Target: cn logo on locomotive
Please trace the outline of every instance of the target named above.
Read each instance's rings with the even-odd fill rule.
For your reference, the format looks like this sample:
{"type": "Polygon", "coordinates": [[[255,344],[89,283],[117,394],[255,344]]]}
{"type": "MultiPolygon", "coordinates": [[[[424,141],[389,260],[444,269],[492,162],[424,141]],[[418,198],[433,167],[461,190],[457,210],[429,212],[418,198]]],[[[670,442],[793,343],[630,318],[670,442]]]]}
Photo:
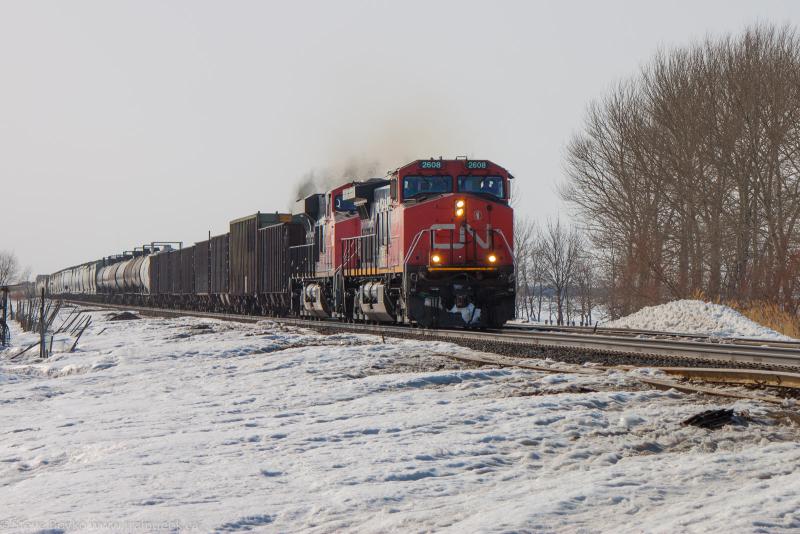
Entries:
{"type": "Polygon", "coordinates": [[[467,231],[473,237],[479,248],[487,250],[490,249],[492,228],[490,224],[486,224],[486,234],[485,241],[467,222],[460,226],[460,230],[458,234],[458,241],[451,240],[452,233],[456,230],[456,223],[440,223],[431,225],[430,230],[434,231],[432,249],[451,249],[449,248],[458,249],[465,248],[467,231]],[[440,232],[442,231],[449,231],[448,233],[440,232]]]}

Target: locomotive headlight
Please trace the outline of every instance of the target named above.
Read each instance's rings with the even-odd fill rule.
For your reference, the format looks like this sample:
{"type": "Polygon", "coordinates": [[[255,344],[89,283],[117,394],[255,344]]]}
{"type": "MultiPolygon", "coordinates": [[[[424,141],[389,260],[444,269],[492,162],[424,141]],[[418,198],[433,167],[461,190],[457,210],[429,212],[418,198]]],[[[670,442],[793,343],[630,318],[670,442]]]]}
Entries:
{"type": "Polygon", "coordinates": [[[491,253],[488,257],[488,261],[491,263],[495,263],[497,260],[497,259],[496,255],[492,254],[491,253]]]}
{"type": "Polygon", "coordinates": [[[455,213],[456,217],[461,217],[464,215],[465,211],[465,201],[462,199],[458,199],[455,203],[455,208],[456,206],[455,213]]]}
{"type": "Polygon", "coordinates": [[[434,254],[431,258],[432,262],[437,264],[441,262],[441,258],[438,254],[434,254]]]}

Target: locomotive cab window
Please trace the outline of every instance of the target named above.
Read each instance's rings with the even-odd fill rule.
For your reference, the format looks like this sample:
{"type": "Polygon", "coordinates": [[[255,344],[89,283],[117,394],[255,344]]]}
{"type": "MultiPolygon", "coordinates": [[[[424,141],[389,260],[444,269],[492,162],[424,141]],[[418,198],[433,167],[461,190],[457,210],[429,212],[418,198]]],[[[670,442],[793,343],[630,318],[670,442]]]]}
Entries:
{"type": "Polygon", "coordinates": [[[458,177],[458,191],[464,193],[483,194],[502,199],[504,198],[504,179],[500,176],[481,176],[467,175],[458,177]]]}
{"type": "Polygon", "coordinates": [[[406,176],[403,180],[403,199],[416,198],[421,198],[430,195],[449,193],[453,191],[453,181],[452,176],[440,175],[435,176],[406,176]]]}
{"type": "Polygon", "coordinates": [[[356,205],[350,200],[346,200],[343,198],[343,194],[337,194],[334,199],[334,208],[336,212],[345,213],[355,213],[357,210],[356,205]]]}

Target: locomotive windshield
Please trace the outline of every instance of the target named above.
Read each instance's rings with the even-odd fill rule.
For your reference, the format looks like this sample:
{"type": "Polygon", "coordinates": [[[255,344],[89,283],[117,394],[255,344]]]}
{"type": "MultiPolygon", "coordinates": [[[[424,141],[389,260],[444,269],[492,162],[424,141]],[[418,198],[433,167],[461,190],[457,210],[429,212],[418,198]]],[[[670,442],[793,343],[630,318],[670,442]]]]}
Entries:
{"type": "Polygon", "coordinates": [[[410,198],[419,197],[436,194],[449,193],[453,191],[453,181],[452,176],[440,175],[435,176],[405,176],[403,183],[403,198],[410,198]]]}
{"type": "Polygon", "coordinates": [[[504,179],[500,176],[476,176],[469,175],[458,177],[458,191],[463,193],[484,194],[490,195],[500,199],[504,198],[504,179]]]}

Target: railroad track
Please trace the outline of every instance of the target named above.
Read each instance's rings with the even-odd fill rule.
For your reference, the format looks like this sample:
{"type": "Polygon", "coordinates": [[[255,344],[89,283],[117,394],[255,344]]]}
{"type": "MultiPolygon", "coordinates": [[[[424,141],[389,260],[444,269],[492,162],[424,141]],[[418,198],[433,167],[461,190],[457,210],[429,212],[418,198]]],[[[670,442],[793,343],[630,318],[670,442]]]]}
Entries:
{"type": "Polygon", "coordinates": [[[278,318],[106,304],[98,304],[79,301],[67,301],[75,304],[137,311],[144,314],[163,316],[191,316],[250,322],[268,320],[330,332],[356,332],[391,337],[446,341],[482,351],[517,357],[551,358],[570,363],[596,362],[605,365],[630,365],[664,367],[737,368],[800,372],[800,350],[793,347],[767,345],[725,344],[683,339],[668,339],[571,332],[506,329],[484,331],[429,329],[392,325],[379,325],[290,318],[278,318]]]}
{"type": "Polygon", "coordinates": [[[764,339],[720,337],[701,334],[668,332],[650,330],[617,328],[574,326],[564,326],[533,324],[508,324],[503,329],[514,332],[529,331],[575,333],[610,336],[639,337],[670,339],[678,339],[728,345],[734,344],[739,345],[780,347],[800,350],[800,341],[788,341],[764,339]]]}

